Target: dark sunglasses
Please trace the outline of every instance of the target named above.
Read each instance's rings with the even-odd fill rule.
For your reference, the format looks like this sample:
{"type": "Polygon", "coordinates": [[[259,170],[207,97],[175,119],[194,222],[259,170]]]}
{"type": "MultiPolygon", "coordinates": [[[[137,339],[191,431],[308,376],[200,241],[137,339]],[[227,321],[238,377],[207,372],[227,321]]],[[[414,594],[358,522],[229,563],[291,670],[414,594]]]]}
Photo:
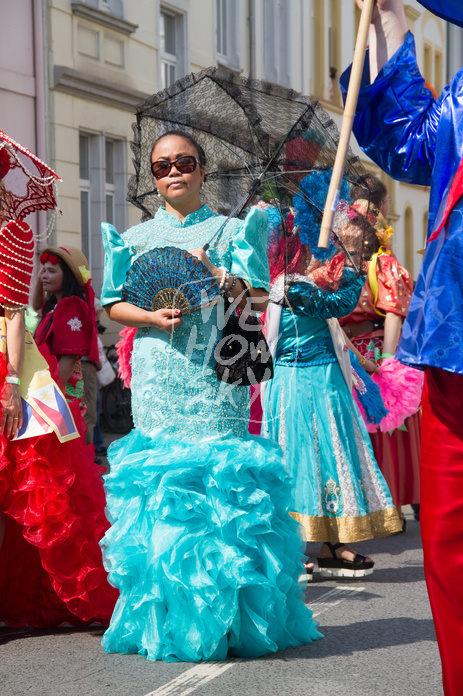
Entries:
{"type": "Polygon", "coordinates": [[[165,177],[169,174],[174,164],[177,170],[177,171],[183,174],[192,173],[197,168],[198,160],[193,156],[181,156],[173,161],[157,161],[151,163],[151,169],[153,176],[157,179],[165,177]]]}

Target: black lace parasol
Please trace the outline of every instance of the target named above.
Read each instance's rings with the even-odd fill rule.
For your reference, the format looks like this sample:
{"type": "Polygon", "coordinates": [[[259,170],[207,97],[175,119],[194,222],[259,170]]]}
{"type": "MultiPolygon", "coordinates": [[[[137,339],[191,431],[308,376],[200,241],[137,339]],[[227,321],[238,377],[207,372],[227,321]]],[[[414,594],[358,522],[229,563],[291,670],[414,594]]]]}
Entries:
{"type": "Polygon", "coordinates": [[[316,259],[318,268],[341,253],[351,268],[358,270],[365,259],[369,259],[371,252],[362,218],[357,216],[353,227],[353,217],[348,214],[349,191],[354,187],[364,191],[362,198],[369,202],[369,190],[365,183],[366,173],[358,158],[348,152],[341,195],[344,200],[336,202],[337,212],[329,248],[317,250],[318,234],[339,138],[336,124],[315,99],[303,96],[292,90],[266,82],[245,79],[224,68],[209,68],[199,73],[186,76],[167,89],[152,96],[137,108],[133,144],[135,174],[129,182],[128,199],[142,210],[144,219],[151,218],[161,204],[150,168],[152,143],[163,133],[172,129],[183,129],[190,133],[204,149],[207,157],[206,180],[201,199],[213,210],[227,216],[243,214],[249,205],[258,203],[268,211],[275,250],[280,235],[285,249],[285,267],[290,265],[291,237],[297,230],[302,241],[316,259]],[[351,230],[343,237],[340,231],[351,230]]]}

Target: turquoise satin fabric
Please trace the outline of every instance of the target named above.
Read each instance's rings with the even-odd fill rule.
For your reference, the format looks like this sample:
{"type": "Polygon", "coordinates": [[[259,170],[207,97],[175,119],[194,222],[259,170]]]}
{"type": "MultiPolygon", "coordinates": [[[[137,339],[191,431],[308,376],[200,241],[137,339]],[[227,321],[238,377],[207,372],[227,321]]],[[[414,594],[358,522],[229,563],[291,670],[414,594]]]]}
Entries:
{"type": "Polygon", "coordinates": [[[275,360],[275,365],[300,366],[328,364],[337,361],[327,322],[323,319],[315,319],[305,314],[292,312],[288,309],[282,309],[279,332],[282,334],[278,342],[275,360]]]}
{"type": "Polygon", "coordinates": [[[294,311],[303,313],[315,318],[339,318],[348,315],[355,307],[359,299],[361,290],[365,281],[365,277],[361,276],[346,280],[348,284],[337,292],[329,292],[305,282],[300,282],[292,283],[287,289],[286,294],[287,302],[294,311]]]}
{"type": "Polygon", "coordinates": [[[279,353],[275,361],[276,365],[299,367],[305,367],[311,365],[319,365],[337,362],[337,360],[331,338],[325,341],[314,342],[300,349],[292,349],[279,353]]]}
{"type": "Polygon", "coordinates": [[[104,279],[101,294],[101,302],[103,306],[111,304],[122,300],[122,289],[132,262],[132,254],[130,248],[126,246],[123,239],[119,234],[114,226],[108,223],[104,222],[101,226],[103,241],[105,252],[104,279]]]}

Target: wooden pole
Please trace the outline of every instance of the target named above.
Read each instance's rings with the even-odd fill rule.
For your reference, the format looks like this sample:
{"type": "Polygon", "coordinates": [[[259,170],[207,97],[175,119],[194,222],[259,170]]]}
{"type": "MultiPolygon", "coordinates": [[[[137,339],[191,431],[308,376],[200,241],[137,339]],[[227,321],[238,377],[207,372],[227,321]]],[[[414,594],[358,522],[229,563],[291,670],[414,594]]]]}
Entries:
{"type": "Polygon", "coordinates": [[[341,130],[337,151],[320,230],[318,246],[324,248],[328,248],[329,238],[332,227],[333,219],[340,193],[341,182],[344,172],[347,155],[357,104],[364,64],[370,26],[375,0],[364,0],[354,54],[351,73],[345,105],[341,130]]]}

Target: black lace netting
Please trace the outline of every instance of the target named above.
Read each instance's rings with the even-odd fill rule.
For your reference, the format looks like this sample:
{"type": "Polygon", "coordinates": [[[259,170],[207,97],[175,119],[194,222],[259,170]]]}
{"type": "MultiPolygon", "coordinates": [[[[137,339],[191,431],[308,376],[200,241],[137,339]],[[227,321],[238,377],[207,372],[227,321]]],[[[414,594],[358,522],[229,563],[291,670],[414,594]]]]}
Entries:
{"type": "MultiPolygon", "coordinates": [[[[144,220],[152,217],[163,201],[156,194],[156,185],[150,169],[152,144],[164,132],[173,129],[187,130],[203,148],[207,156],[206,182],[201,195],[202,201],[215,211],[228,216],[242,200],[244,214],[247,206],[263,200],[275,207],[281,217],[281,234],[288,234],[288,219],[301,202],[305,203],[306,227],[311,229],[310,243],[305,241],[312,249],[315,245],[339,138],[338,130],[334,122],[315,99],[303,96],[292,90],[266,82],[250,80],[222,68],[209,68],[197,74],[190,74],[166,89],[152,96],[137,108],[133,144],[135,174],[129,181],[128,199],[142,210],[144,220]]],[[[348,152],[341,196],[346,195],[352,185],[364,187],[366,200],[370,199],[368,187],[363,184],[366,173],[358,158],[348,152]]],[[[372,254],[365,240],[365,230],[359,228],[349,241],[356,266],[372,254]]],[[[341,250],[336,240],[332,238],[330,254],[321,254],[319,265],[341,250]]],[[[334,229],[339,230],[348,221],[345,212],[340,211],[334,229]]]]}

